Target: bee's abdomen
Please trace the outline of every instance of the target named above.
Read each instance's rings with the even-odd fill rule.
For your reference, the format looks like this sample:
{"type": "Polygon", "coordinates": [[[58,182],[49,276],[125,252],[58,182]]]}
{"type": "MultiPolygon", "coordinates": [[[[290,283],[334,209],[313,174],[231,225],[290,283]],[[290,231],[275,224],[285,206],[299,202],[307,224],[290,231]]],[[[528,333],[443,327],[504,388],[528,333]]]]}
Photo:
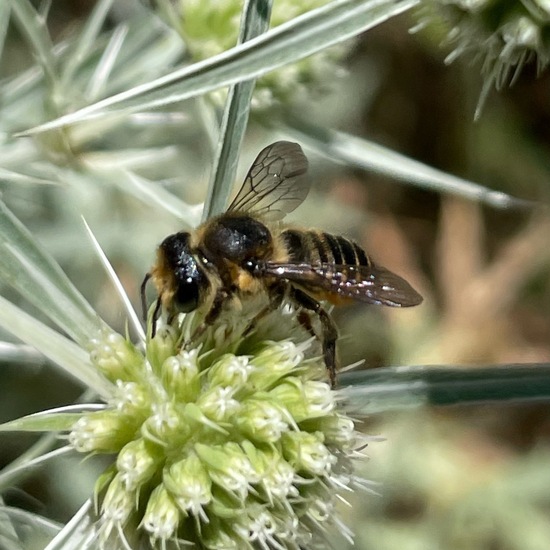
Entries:
{"type": "Polygon", "coordinates": [[[371,266],[370,259],[360,246],[354,242],[341,236],[337,236],[318,231],[310,230],[306,231],[293,229],[288,229],[283,231],[281,235],[287,247],[290,262],[298,263],[348,265],[356,265],[371,266]]]}

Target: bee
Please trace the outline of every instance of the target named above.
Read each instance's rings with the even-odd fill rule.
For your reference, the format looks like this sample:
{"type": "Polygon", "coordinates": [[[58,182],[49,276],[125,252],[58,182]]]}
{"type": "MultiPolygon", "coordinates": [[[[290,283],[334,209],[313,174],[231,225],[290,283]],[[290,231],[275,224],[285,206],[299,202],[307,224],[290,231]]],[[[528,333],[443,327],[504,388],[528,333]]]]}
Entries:
{"type": "MultiPolygon", "coordinates": [[[[306,198],[310,185],[305,175],[308,167],[307,158],[298,144],[279,140],[263,149],[253,163],[241,188],[225,213],[206,221],[193,232],[178,232],[167,237],[158,247],[156,262],[141,284],[141,295],[144,314],[147,308],[145,291],[148,280],[152,279],[158,294],[153,316],[153,329],[162,311],[166,312],[169,323],[179,313],[188,313],[202,306],[207,312],[202,325],[203,329],[213,323],[230,299],[238,297],[241,301],[264,292],[274,310],[286,298],[301,312],[312,312],[320,320],[322,349],[331,384],[336,384],[336,342],[338,334],[334,322],[320,301],[341,304],[355,301],[395,307],[409,307],[421,303],[422,297],[402,278],[374,262],[357,243],[344,237],[316,230],[295,228],[279,223],[285,215],[296,209],[306,198]]],[[[309,330],[313,330],[307,313],[298,317],[309,330]]]]}

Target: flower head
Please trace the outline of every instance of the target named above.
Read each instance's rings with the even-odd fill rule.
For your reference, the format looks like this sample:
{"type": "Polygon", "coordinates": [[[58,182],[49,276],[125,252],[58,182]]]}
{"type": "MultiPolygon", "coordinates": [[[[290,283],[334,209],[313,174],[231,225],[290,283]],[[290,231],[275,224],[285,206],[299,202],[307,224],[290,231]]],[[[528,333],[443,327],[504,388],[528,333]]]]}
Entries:
{"type": "Polygon", "coordinates": [[[432,2],[423,5],[423,13],[427,15],[422,22],[421,26],[434,20],[434,15],[450,27],[447,39],[454,49],[447,59],[448,63],[461,56],[467,56],[481,61],[484,82],[478,113],[488,92],[493,86],[498,89],[515,81],[525,63],[535,61],[540,72],[550,63],[550,5],[542,0],[528,0],[521,2],[512,2],[481,0],[446,0],[432,2]]]}
{"type": "MultiPolygon", "coordinates": [[[[252,101],[252,107],[257,111],[262,111],[282,104],[295,103],[310,97],[312,92],[319,92],[332,87],[338,74],[344,74],[344,68],[339,64],[351,47],[349,41],[347,44],[334,46],[315,55],[263,76],[257,82],[252,101]]],[[[180,0],[181,10],[180,32],[184,37],[194,60],[202,60],[220,53],[236,45],[239,32],[242,2],[235,0],[214,1],[206,3],[199,0],[180,0]]],[[[275,27],[309,11],[324,5],[328,0],[283,0],[274,3],[269,26],[275,27]]],[[[213,95],[215,100],[223,101],[223,91],[213,95]]]]}
{"type": "Polygon", "coordinates": [[[106,409],[86,413],[74,424],[68,440],[77,451],[87,453],[115,453],[117,458],[96,489],[101,541],[123,535],[131,525],[161,548],[169,541],[184,541],[208,548],[295,548],[323,537],[324,531],[334,519],[333,507],[336,489],[347,487],[352,477],[340,475],[349,468],[349,457],[353,448],[353,423],[337,406],[328,382],[314,379],[324,371],[314,342],[289,311],[279,310],[258,319],[252,332],[238,323],[231,325],[231,312],[215,326],[209,327],[197,342],[182,345],[180,335],[189,333],[192,314],[179,325],[158,330],[155,338],[148,340],[145,352],[110,334],[93,339],[91,357],[104,374],[116,383],[116,389],[106,409]],[[278,316],[285,315],[289,338],[272,342],[261,337],[278,316]],[[222,326],[225,340],[217,339],[222,326]]]}

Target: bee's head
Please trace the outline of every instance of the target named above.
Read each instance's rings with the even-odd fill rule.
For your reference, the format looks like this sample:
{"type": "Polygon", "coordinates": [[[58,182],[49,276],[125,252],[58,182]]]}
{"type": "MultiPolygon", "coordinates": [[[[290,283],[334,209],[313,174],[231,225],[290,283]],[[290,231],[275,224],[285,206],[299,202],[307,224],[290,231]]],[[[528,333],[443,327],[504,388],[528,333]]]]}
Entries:
{"type": "Polygon", "coordinates": [[[197,260],[191,252],[189,243],[190,234],[186,232],[180,232],[169,236],[160,244],[157,254],[157,263],[152,272],[152,276],[161,297],[163,304],[167,309],[187,313],[193,311],[202,303],[202,299],[208,284],[207,278],[197,260]]]}

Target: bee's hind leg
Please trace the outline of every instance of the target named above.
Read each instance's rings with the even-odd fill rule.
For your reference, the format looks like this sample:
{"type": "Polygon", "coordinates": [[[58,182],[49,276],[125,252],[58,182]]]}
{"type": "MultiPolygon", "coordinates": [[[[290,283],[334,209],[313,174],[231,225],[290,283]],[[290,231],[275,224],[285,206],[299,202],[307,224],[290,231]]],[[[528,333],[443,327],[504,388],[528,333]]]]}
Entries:
{"type": "Polygon", "coordinates": [[[297,318],[300,324],[306,331],[310,333],[311,336],[318,337],[314,329],[312,324],[311,315],[306,311],[302,310],[298,312],[297,318]]]}
{"type": "MultiPolygon", "coordinates": [[[[322,345],[325,364],[329,374],[329,379],[332,387],[336,387],[336,372],[337,368],[336,357],[336,341],[338,337],[338,333],[335,325],[331,317],[318,301],[299,289],[292,288],[292,296],[296,303],[302,307],[313,312],[318,315],[321,323],[322,335],[322,345]]],[[[314,334],[309,316],[301,317],[299,314],[298,319],[308,331],[314,334]]]]}

